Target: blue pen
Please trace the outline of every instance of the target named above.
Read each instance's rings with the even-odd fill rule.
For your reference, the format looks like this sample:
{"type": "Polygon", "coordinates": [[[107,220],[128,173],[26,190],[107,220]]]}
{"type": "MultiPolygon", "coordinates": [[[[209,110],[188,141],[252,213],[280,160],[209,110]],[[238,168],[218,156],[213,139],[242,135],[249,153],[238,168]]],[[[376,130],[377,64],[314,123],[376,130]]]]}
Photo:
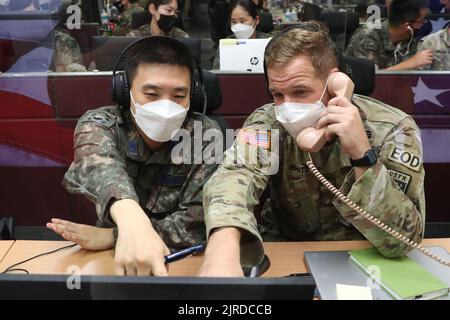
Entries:
{"type": "Polygon", "coordinates": [[[165,263],[170,263],[181,259],[193,254],[200,252],[204,250],[204,247],[201,243],[200,245],[196,245],[182,250],[171,254],[166,256],[165,257],[165,263]]]}

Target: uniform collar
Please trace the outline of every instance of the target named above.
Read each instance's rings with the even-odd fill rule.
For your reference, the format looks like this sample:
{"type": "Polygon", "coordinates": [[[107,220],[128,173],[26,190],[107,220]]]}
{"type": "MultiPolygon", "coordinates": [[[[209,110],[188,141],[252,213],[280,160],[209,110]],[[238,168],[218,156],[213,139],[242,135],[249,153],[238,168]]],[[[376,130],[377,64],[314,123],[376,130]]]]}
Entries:
{"type": "Polygon", "coordinates": [[[126,132],[126,157],[134,161],[141,162],[147,164],[171,164],[171,151],[174,143],[170,141],[161,146],[160,148],[153,152],[147,145],[140,135],[138,130],[135,124],[132,120],[130,111],[126,110],[124,113],[124,121],[127,127],[126,132]]]}

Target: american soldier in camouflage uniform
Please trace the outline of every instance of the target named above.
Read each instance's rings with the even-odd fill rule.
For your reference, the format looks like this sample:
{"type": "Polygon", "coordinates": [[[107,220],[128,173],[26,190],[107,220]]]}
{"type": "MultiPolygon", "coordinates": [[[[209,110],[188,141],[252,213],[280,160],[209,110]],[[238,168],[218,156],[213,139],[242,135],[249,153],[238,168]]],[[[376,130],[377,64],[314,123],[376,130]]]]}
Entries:
{"type": "Polygon", "coordinates": [[[268,88],[276,103],[265,105],[253,112],[245,122],[232,147],[225,152],[224,161],[205,186],[204,193],[205,221],[209,243],[200,275],[224,275],[231,268],[234,274],[238,273],[237,263],[246,266],[258,264],[263,257],[263,240],[306,241],[353,240],[366,239],[385,257],[400,257],[412,249],[372,224],[340,200],[321,184],[306,164],[310,157],[320,172],[349,199],[409,239],[420,243],[424,234],[425,210],[423,155],[419,129],[410,116],[399,110],[371,98],[355,94],[351,97],[336,97],[323,91],[331,72],[337,71],[338,62],[329,35],[312,22],[304,22],[299,27],[280,34],[266,47],[265,60],[267,67],[268,88]],[[309,124],[294,112],[294,108],[314,108],[310,104],[318,99],[329,105],[317,116],[306,114],[321,128],[326,128],[327,142],[319,152],[310,154],[300,149],[296,141],[298,133],[294,129],[302,130],[309,124]],[[378,160],[363,167],[351,164],[350,158],[359,159],[370,149],[378,155],[378,160]],[[254,210],[267,186],[271,199],[264,204],[260,226],[254,214],[254,210]],[[281,124],[275,108],[286,108],[290,105],[292,111],[289,126],[281,124]],[[227,238],[231,244],[223,250],[229,254],[222,260],[214,251],[227,238]]]}
{"type": "MultiPolygon", "coordinates": [[[[407,246],[374,226],[332,195],[327,189],[322,186],[306,165],[309,156],[298,147],[295,140],[276,120],[273,104],[268,104],[254,111],[243,125],[243,131],[260,133],[279,130],[279,171],[270,177],[267,170],[271,163],[248,164],[250,156],[268,151],[260,146],[255,146],[238,137],[231,148],[225,154],[224,162],[205,186],[204,204],[207,235],[214,228],[229,226],[240,228],[253,235],[242,248],[241,260],[244,265],[254,265],[263,258],[262,240],[303,241],[354,240],[367,238],[383,255],[390,257],[400,256],[409,251],[407,246]],[[253,211],[267,185],[270,191],[270,200],[265,203],[262,215],[262,225],[258,226],[253,211]],[[244,164],[235,164],[239,158],[244,159],[244,164]]],[[[423,236],[425,219],[424,174],[422,163],[422,149],[419,129],[410,116],[400,111],[368,97],[354,95],[352,103],[358,107],[371,145],[377,153],[381,161],[372,167],[357,181],[347,155],[343,153],[338,140],[322,149],[320,153],[311,154],[313,162],[330,182],[361,207],[410,239],[420,242],[423,236]]]]}
{"type": "MultiPolygon", "coordinates": [[[[150,31],[150,24],[146,24],[136,29],[130,31],[127,35],[127,37],[143,37],[150,36],[152,35],[150,31]]],[[[174,27],[165,35],[172,38],[189,38],[189,35],[184,31],[176,27],[174,27]]]]}
{"type": "MultiPolygon", "coordinates": [[[[74,160],[64,177],[63,184],[70,193],[82,194],[95,204],[100,227],[113,227],[108,210],[113,199],[132,199],[138,202],[150,219],[154,227],[171,251],[205,241],[205,230],[202,207],[203,185],[216,169],[216,164],[194,164],[194,158],[200,155],[192,155],[191,164],[175,164],[170,154],[175,142],[168,142],[155,152],[151,151],[145,143],[131,119],[130,111],[117,106],[110,106],[89,111],[79,119],[74,135],[74,160]]],[[[220,129],[215,121],[197,114],[188,115],[183,127],[191,134],[193,144],[194,134],[194,123],[202,125],[203,132],[209,129],[220,129]]],[[[209,144],[204,142],[203,149],[209,144]]]]}
{"type": "Polygon", "coordinates": [[[401,41],[399,44],[394,45],[390,39],[388,30],[389,26],[388,20],[384,20],[381,25],[381,29],[372,29],[365,23],[360,25],[360,26],[353,34],[348,46],[345,51],[344,55],[373,60],[379,69],[383,69],[400,63],[414,56],[417,52],[417,41],[413,38],[408,48],[409,39],[401,41]]]}
{"type": "Polygon", "coordinates": [[[87,70],[83,63],[80,48],[75,38],[74,38],[67,33],[59,30],[55,30],[54,33],[55,50],[54,55],[54,62],[56,71],[63,71],[72,72],[87,71],[87,70]]]}
{"type": "Polygon", "coordinates": [[[433,63],[429,65],[422,68],[422,70],[445,71],[450,71],[450,26],[448,26],[442,30],[422,38],[419,44],[419,51],[429,49],[433,50],[433,63]]]}

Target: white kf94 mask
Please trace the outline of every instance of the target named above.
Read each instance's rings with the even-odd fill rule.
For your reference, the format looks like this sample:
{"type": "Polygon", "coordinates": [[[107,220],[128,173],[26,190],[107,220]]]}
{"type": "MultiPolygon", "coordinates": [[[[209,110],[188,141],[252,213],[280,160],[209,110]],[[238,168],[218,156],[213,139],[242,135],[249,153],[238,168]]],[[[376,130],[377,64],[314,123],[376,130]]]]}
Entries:
{"type": "Polygon", "coordinates": [[[131,99],[136,109],[135,113],[132,112],[134,118],[137,125],[149,139],[159,142],[167,142],[176,134],[181,127],[187,115],[188,109],[168,99],[164,99],[148,103],[141,105],[135,102],[131,93],[130,92],[131,99]]]}
{"type": "Polygon", "coordinates": [[[324,90],[320,98],[321,99],[314,103],[302,103],[286,102],[280,105],[275,107],[276,118],[289,133],[295,140],[299,133],[304,129],[310,127],[314,127],[320,119],[320,115],[325,108],[325,106],[321,101],[324,95],[327,88],[328,79],[324,89],[324,90]]]}
{"type": "Polygon", "coordinates": [[[254,32],[254,28],[253,25],[249,25],[240,23],[239,24],[235,24],[231,26],[231,29],[237,39],[249,39],[254,32]]]}

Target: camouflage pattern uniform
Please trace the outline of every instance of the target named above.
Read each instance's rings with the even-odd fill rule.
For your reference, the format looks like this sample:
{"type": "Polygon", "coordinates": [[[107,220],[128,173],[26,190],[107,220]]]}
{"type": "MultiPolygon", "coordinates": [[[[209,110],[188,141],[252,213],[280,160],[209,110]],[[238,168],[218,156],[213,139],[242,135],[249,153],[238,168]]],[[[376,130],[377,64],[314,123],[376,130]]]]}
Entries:
{"type": "Polygon", "coordinates": [[[59,66],[64,66],[65,70],[71,72],[83,71],[87,71],[86,67],[83,64],[81,52],[78,44],[75,38],[64,32],[59,30],[55,30],[54,33],[55,49],[54,60],[55,68],[59,66]]]}
{"type": "Polygon", "coordinates": [[[359,58],[363,58],[373,60],[376,65],[380,68],[384,68],[382,57],[384,54],[384,46],[378,30],[372,29],[365,23],[362,23],[358,29],[354,32],[346,49],[344,53],[345,56],[350,56],[359,58]]]}
{"type": "MultiPolygon", "coordinates": [[[[144,37],[151,36],[150,28],[150,24],[146,24],[136,29],[130,31],[127,35],[127,37],[144,37]]],[[[189,35],[185,32],[179,28],[173,27],[166,36],[173,38],[189,38],[189,35]]]]}
{"type": "Polygon", "coordinates": [[[419,44],[419,51],[430,49],[434,51],[433,57],[434,57],[432,64],[425,66],[420,69],[424,70],[445,71],[450,71],[450,25],[446,28],[433,34],[427,36],[423,38],[419,44]]]}
{"type": "Polygon", "coordinates": [[[385,56],[388,57],[392,56],[395,49],[394,45],[390,39],[389,32],[389,23],[388,19],[386,19],[382,22],[381,26],[381,30],[380,28],[379,33],[381,40],[382,40],[385,53],[385,56]]]}
{"type": "MultiPolygon", "coordinates": [[[[213,62],[212,70],[219,70],[220,68],[220,48],[218,48],[215,55],[213,62]]],[[[256,39],[265,39],[273,37],[273,35],[268,33],[264,33],[262,32],[256,31],[256,39]]],[[[235,34],[228,36],[227,39],[236,39],[235,34]]]]}
{"type": "MultiPolygon", "coordinates": [[[[208,235],[213,228],[233,226],[247,231],[241,241],[241,263],[245,266],[258,264],[263,256],[262,240],[316,241],[367,239],[386,257],[396,257],[405,254],[410,248],[373,225],[332,195],[326,188],[322,186],[306,165],[308,158],[306,153],[299,149],[295,141],[276,119],[274,105],[270,104],[257,109],[245,122],[233,145],[225,154],[224,162],[205,185],[204,198],[205,221],[208,235]],[[247,138],[258,131],[261,135],[279,129],[279,152],[274,147],[274,136],[270,146],[258,144],[256,139],[243,139],[245,133],[247,138]],[[265,203],[262,214],[262,225],[259,229],[253,211],[267,185],[270,191],[270,201],[265,203]],[[273,171],[274,154],[279,154],[279,169],[273,171]],[[261,160],[251,162],[250,158],[261,160]]],[[[381,161],[368,169],[361,178],[355,181],[355,173],[341,147],[338,139],[323,148],[320,153],[311,154],[313,162],[327,179],[358,205],[410,239],[420,242],[423,237],[425,218],[424,178],[420,132],[412,118],[403,112],[368,97],[354,95],[353,102],[358,108],[370,143],[381,161]]]]}
{"type": "Polygon", "coordinates": [[[408,44],[410,40],[409,38],[400,42],[401,43],[393,44],[389,36],[389,23],[387,19],[382,23],[382,27],[379,31],[379,33],[384,45],[384,58],[386,67],[393,66],[402,62],[414,56],[417,52],[417,41],[413,38],[410,45],[408,51],[408,44]]]}
{"type": "Polygon", "coordinates": [[[114,31],[114,35],[119,36],[124,36],[131,31],[131,27],[133,14],[139,12],[143,12],[144,10],[140,5],[139,3],[133,3],[128,9],[123,11],[118,22],[115,30],[114,31]]]}
{"type": "MultiPolygon", "coordinates": [[[[88,112],[79,119],[74,135],[74,159],[63,180],[64,187],[71,193],[82,194],[95,204],[99,220],[98,225],[102,227],[114,227],[109,211],[112,200],[131,199],[137,201],[149,217],[154,227],[171,251],[205,241],[204,217],[202,207],[203,185],[216,169],[218,165],[194,164],[192,157],[191,164],[176,164],[172,163],[171,150],[175,142],[168,142],[152,153],[139,134],[131,118],[129,110],[123,111],[118,107],[102,107],[88,112]]],[[[213,128],[220,130],[216,122],[205,116],[201,121],[201,115],[193,114],[187,118],[183,126],[194,139],[194,119],[196,124],[202,123],[202,131],[213,128]]],[[[203,150],[210,143],[203,142],[203,150]]]]}
{"type": "Polygon", "coordinates": [[[387,66],[393,66],[398,64],[413,57],[417,52],[417,49],[418,45],[417,41],[413,38],[408,48],[409,39],[401,41],[401,42],[395,45],[395,49],[393,54],[388,61],[387,66]]]}

